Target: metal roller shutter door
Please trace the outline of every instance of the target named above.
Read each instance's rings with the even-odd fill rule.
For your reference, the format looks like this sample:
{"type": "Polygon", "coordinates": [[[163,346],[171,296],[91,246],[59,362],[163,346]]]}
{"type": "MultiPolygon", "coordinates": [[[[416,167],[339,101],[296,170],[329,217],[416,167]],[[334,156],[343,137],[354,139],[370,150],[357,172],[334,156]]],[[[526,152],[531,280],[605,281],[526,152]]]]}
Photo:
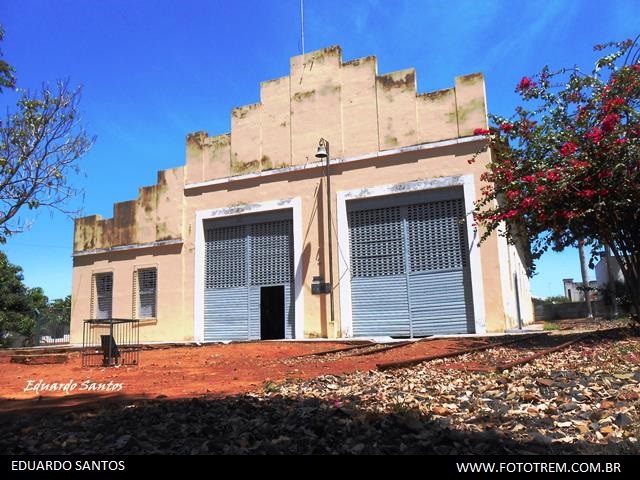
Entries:
{"type": "Polygon", "coordinates": [[[402,337],[421,336],[437,333],[465,333],[473,331],[473,314],[464,217],[464,204],[462,198],[432,202],[349,211],[349,220],[352,287],[352,314],[353,332],[355,336],[378,336],[385,335],[402,337]]]}
{"type": "Polygon", "coordinates": [[[248,246],[245,226],[232,226],[205,230],[205,280],[204,337],[206,341],[219,340],[247,340],[249,336],[249,317],[248,312],[249,304],[247,284],[247,258],[246,251],[248,246]]]}
{"type": "Polygon", "coordinates": [[[242,225],[205,228],[205,260],[204,335],[205,341],[232,340],[253,340],[261,338],[260,325],[260,304],[261,286],[283,285],[285,298],[285,338],[294,338],[293,277],[293,237],[291,219],[242,225]]]}
{"type": "Polygon", "coordinates": [[[353,329],[355,336],[379,336],[384,335],[409,336],[410,330],[408,319],[407,284],[404,267],[403,236],[400,206],[349,212],[349,228],[351,260],[353,329]]]}
{"type": "Polygon", "coordinates": [[[431,334],[458,333],[469,333],[474,331],[472,296],[467,248],[464,204],[462,199],[454,199],[407,206],[407,226],[408,234],[410,299],[411,311],[410,316],[413,336],[423,336],[431,334]]]}

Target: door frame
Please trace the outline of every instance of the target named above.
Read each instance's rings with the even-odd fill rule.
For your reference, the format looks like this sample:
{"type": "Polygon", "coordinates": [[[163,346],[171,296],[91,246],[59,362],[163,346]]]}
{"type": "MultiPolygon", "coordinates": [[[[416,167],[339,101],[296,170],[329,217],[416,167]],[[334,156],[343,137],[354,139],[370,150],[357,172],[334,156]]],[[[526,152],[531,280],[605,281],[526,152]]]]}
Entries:
{"type": "Polygon", "coordinates": [[[199,210],[195,212],[195,234],[194,245],[195,249],[194,260],[194,340],[204,342],[204,296],[205,284],[204,280],[205,270],[205,233],[204,224],[207,220],[228,218],[233,216],[246,215],[282,210],[291,210],[293,225],[294,305],[294,339],[303,339],[304,331],[304,296],[302,291],[303,281],[302,248],[302,231],[301,198],[295,197],[286,199],[268,201],[232,207],[213,209],[199,210]]]}
{"type": "Polygon", "coordinates": [[[282,335],[277,338],[267,339],[268,340],[286,340],[286,288],[284,284],[274,284],[272,285],[260,285],[260,340],[265,340],[263,337],[263,302],[266,297],[263,297],[263,293],[265,289],[276,289],[281,290],[282,296],[282,314],[281,321],[282,335]]]}
{"type": "Polygon", "coordinates": [[[349,234],[347,203],[352,200],[381,197],[388,197],[410,192],[428,191],[453,187],[462,187],[464,206],[467,213],[467,246],[469,253],[469,264],[471,275],[471,285],[474,314],[475,333],[482,334],[486,332],[484,294],[478,234],[473,228],[472,212],[474,208],[475,195],[473,174],[435,178],[425,180],[383,185],[361,189],[337,192],[338,247],[341,253],[339,260],[340,298],[341,337],[353,337],[351,288],[349,234]]]}

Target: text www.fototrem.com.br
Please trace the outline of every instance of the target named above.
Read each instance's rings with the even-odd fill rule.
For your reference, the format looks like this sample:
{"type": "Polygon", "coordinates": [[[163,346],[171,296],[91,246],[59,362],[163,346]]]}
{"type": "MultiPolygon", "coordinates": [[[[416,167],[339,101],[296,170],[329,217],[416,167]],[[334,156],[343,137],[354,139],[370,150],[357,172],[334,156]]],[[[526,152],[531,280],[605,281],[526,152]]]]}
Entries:
{"type": "Polygon", "coordinates": [[[576,462],[572,463],[564,462],[457,462],[456,466],[458,473],[621,473],[621,464],[614,462],[576,462]]]}

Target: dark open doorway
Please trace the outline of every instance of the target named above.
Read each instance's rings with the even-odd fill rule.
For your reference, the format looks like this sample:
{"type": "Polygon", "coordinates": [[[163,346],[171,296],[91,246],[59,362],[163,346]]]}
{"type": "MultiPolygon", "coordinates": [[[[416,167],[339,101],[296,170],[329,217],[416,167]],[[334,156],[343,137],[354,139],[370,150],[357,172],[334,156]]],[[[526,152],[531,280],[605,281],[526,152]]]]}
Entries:
{"type": "Polygon", "coordinates": [[[261,332],[261,340],[285,339],[285,295],[284,286],[271,286],[269,287],[261,287],[260,294],[260,298],[261,318],[260,322],[261,332]]]}

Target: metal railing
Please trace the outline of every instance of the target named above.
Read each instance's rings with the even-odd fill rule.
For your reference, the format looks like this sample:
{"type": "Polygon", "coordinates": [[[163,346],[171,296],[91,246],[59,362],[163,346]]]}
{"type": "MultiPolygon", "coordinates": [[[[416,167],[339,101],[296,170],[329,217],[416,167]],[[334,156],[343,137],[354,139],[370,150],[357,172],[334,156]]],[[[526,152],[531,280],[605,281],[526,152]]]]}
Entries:
{"type": "Polygon", "coordinates": [[[34,346],[42,346],[68,344],[70,343],[70,321],[65,319],[41,317],[36,322],[34,329],[34,346]]]}
{"type": "Polygon", "coordinates": [[[82,367],[98,366],[105,367],[129,365],[137,365],[139,361],[139,353],[140,349],[138,320],[109,318],[110,319],[93,319],[84,321],[82,355],[82,367]]]}

